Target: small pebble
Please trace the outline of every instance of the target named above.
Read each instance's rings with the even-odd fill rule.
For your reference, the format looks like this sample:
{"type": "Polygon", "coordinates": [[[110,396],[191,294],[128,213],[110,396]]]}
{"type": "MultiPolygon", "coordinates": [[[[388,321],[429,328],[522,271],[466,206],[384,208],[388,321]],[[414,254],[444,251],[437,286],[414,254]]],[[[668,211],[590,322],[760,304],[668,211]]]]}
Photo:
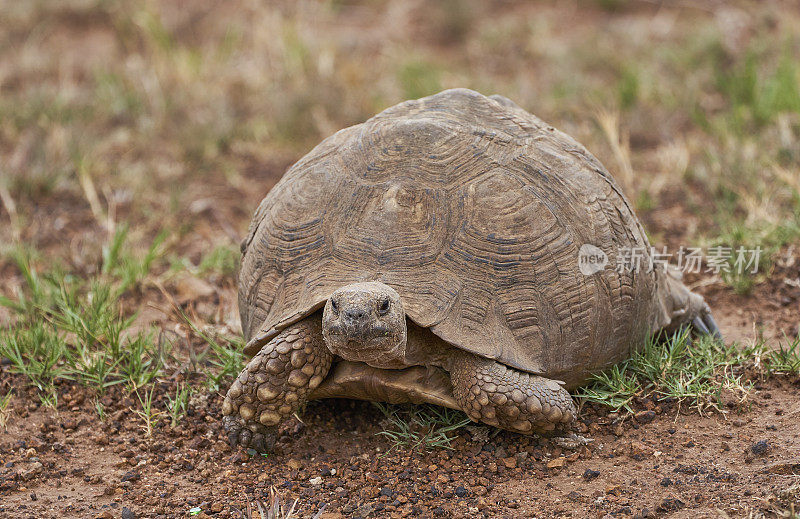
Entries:
{"type": "Polygon", "coordinates": [[[641,411],[635,414],[635,418],[638,423],[643,424],[647,424],[651,422],[655,419],[656,415],[655,411],[649,410],[641,411]]]}
{"type": "Polygon", "coordinates": [[[591,469],[587,469],[582,476],[584,480],[589,481],[590,481],[598,477],[599,477],[600,473],[599,471],[591,469]]]}
{"type": "Polygon", "coordinates": [[[766,454],[770,447],[769,443],[765,440],[761,440],[753,444],[750,448],[751,452],[756,455],[759,456],[766,454]]]}

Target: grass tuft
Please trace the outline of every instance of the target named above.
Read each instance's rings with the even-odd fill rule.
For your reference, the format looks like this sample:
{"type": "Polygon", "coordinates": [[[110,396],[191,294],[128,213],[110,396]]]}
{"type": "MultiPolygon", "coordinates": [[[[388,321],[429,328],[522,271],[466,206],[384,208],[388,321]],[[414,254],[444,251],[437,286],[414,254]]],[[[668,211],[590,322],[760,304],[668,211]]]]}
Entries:
{"type": "Polygon", "coordinates": [[[229,337],[217,333],[205,331],[195,324],[191,319],[178,309],[182,319],[192,330],[195,334],[208,344],[208,348],[198,355],[192,354],[191,363],[201,366],[199,370],[205,374],[208,388],[213,391],[217,391],[232,378],[238,375],[242,368],[244,358],[243,354],[244,344],[242,337],[229,337]]]}
{"type": "Polygon", "coordinates": [[[191,396],[192,392],[192,386],[181,384],[176,387],[175,397],[168,396],[167,409],[171,420],[170,425],[174,428],[186,414],[191,396]]]}
{"type": "Polygon", "coordinates": [[[594,376],[590,384],[580,390],[577,396],[584,401],[599,403],[617,410],[622,409],[632,412],[630,404],[634,397],[654,394],[661,398],[671,398],[687,402],[701,411],[709,407],[721,408],[720,394],[724,390],[732,392],[743,401],[751,388],[751,383],[744,379],[741,368],[752,361],[753,351],[741,350],[735,345],[727,345],[708,336],[690,340],[689,330],[685,330],[661,340],[657,337],[649,339],[643,349],[633,354],[630,359],[594,376]]]}
{"type": "Polygon", "coordinates": [[[144,392],[144,397],[141,396],[137,390],[136,395],[140,405],[140,409],[132,409],[139,417],[143,421],[141,426],[148,438],[152,437],[153,430],[163,417],[164,411],[156,410],[154,403],[153,396],[155,385],[151,385],[149,392],[144,392]]]}
{"type": "Polygon", "coordinates": [[[762,376],[800,374],[800,337],[795,338],[776,350],[768,348],[767,343],[761,342],[742,348],[737,343],[725,344],[708,336],[690,340],[689,332],[686,330],[665,338],[654,337],[649,340],[641,351],[634,353],[630,359],[593,376],[589,384],[579,390],[576,396],[583,401],[601,404],[616,410],[624,409],[632,413],[631,403],[636,396],[655,395],[660,398],[670,398],[685,402],[701,411],[710,408],[722,410],[722,393],[733,394],[741,403],[746,399],[752,388],[752,383],[745,375],[746,368],[755,367],[762,376]]]}
{"type": "Polygon", "coordinates": [[[471,423],[471,421],[463,412],[432,405],[416,405],[402,406],[373,402],[384,416],[385,429],[376,434],[388,439],[391,445],[390,451],[400,448],[405,448],[410,450],[443,448],[452,449],[451,443],[454,438],[453,432],[471,423]]]}
{"type": "Polygon", "coordinates": [[[104,251],[101,273],[87,280],[54,267],[40,275],[35,268],[33,258],[20,248],[12,254],[25,285],[15,296],[0,296],[0,304],[11,310],[15,318],[10,326],[0,331],[0,356],[10,359],[11,371],[25,375],[39,390],[45,402],[55,404],[55,382],[60,379],[73,380],[101,392],[110,386],[123,383],[133,391],[152,382],[162,370],[167,353],[154,342],[152,330],[132,330],[134,316],[126,316],[119,299],[142,281],[149,271],[164,237],[157,238],[142,259],[136,260],[124,252],[127,230],[123,226],[115,235],[104,251]]]}
{"type": "Polygon", "coordinates": [[[224,245],[216,247],[203,257],[197,268],[199,274],[204,275],[210,273],[215,273],[227,277],[231,277],[236,271],[238,267],[241,255],[238,248],[233,245],[224,245]]]}
{"type": "Polygon", "coordinates": [[[767,350],[764,346],[760,346],[764,351],[761,357],[761,362],[766,373],[773,375],[800,375],[800,335],[785,344],[781,343],[778,349],[771,349],[767,350]]]}

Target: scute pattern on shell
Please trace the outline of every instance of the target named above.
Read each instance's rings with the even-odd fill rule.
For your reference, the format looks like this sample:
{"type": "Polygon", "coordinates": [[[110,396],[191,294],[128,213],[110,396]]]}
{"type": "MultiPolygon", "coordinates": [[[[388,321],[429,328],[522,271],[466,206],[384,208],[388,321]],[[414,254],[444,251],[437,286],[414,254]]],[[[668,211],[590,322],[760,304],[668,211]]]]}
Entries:
{"type": "Polygon", "coordinates": [[[582,244],[594,244],[607,254],[611,266],[619,264],[619,250],[637,248],[649,251],[648,241],[626,198],[603,166],[577,142],[503,98],[494,99],[459,88],[391,107],[362,124],[342,130],[328,138],[292,167],[260,204],[245,241],[239,282],[240,312],[250,355],[279,331],[319,308],[335,289],[356,281],[381,280],[400,292],[408,317],[455,346],[529,372],[570,380],[621,359],[656,327],[656,272],[618,272],[611,267],[588,277],[578,269],[578,251],[582,244]]]}

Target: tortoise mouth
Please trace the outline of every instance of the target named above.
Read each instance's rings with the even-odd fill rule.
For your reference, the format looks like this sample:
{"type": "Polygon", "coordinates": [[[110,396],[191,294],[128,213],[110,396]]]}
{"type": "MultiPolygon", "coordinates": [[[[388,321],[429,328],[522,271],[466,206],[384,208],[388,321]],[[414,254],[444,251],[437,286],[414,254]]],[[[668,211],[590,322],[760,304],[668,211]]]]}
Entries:
{"type": "Polygon", "coordinates": [[[345,360],[365,363],[376,368],[395,369],[405,366],[405,342],[394,333],[391,333],[387,327],[381,326],[368,327],[362,330],[342,330],[340,326],[331,326],[325,335],[327,344],[331,352],[345,360]]]}
{"type": "Polygon", "coordinates": [[[340,322],[330,323],[327,331],[330,336],[334,337],[339,341],[346,342],[350,347],[351,343],[354,347],[365,347],[369,343],[376,339],[383,339],[390,338],[394,335],[392,330],[387,325],[375,323],[355,324],[344,324],[340,322]]]}

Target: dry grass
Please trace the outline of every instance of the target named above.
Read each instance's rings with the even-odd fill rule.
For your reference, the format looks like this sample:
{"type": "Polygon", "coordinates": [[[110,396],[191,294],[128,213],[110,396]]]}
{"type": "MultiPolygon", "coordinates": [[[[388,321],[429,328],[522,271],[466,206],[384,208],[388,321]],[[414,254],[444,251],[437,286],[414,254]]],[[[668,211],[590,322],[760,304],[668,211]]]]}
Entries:
{"type": "MultiPolygon", "coordinates": [[[[390,104],[448,87],[465,86],[506,95],[585,142],[613,171],[642,210],[659,205],[664,192],[681,193],[706,224],[687,240],[702,243],[724,240],[757,241],[781,226],[797,226],[800,117],[796,64],[789,58],[799,50],[798,13],[786,13],[780,5],[744,4],[710,9],[657,7],[647,3],[614,6],[590,2],[574,8],[553,5],[396,2],[366,3],[286,2],[268,5],[243,2],[177,4],[148,1],[2,2],[0,89],[0,157],[4,166],[0,195],[10,225],[3,238],[45,241],[35,205],[47,197],[49,217],[69,205],[79,215],[62,217],[64,228],[75,229],[87,210],[108,236],[120,220],[134,221],[143,241],[159,227],[195,231],[195,219],[185,217],[193,201],[215,197],[203,185],[235,191],[248,190],[248,179],[267,169],[281,168],[336,129],[361,121],[390,104]]],[[[236,209],[212,203],[216,222],[204,237],[211,247],[236,241],[252,204],[236,209]]],[[[777,247],[797,236],[792,231],[776,242],[777,247]]]]}

